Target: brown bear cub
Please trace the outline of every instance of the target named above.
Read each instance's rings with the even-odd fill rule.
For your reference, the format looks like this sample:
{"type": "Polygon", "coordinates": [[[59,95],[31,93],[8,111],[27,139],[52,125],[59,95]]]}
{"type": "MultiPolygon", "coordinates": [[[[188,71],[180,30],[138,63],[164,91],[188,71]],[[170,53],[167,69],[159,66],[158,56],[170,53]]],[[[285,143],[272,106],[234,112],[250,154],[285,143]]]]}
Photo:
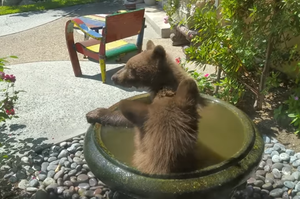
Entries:
{"type": "Polygon", "coordinates": [[[198,102],[200,97],[196,83],[193,79],[187,78],[180,83],[175,95],[171,97],[155,98],[151,104],[147,104],[143,102],[128,100],[122,100],[119,105],[119,108],[124,116],[135,125],[135,153],[133,159],[133,166],[143,172],[151,174],[164,174],[184,172],[189,172],[197,169],[196,151],[198,136],[198,124],[200,117],[197,110],[198,102]]]}
{"type": "MultiPolygon", "coordinates": [[[[153,42],[150,39],[147,43],[146,50],[129,59],[125,66],[113,75],[112,79],[115,84],[126,87],[147,88],[150,92],[151,101],[155,98],[166,97],[164,96],[170,97],[175,94],[179,84],[183,79],[189,78],[188,74],[167,54],[164,48],[160,45],[155,46],[153,42]]],[[[90,123],[95,123],[97,122],[104,125],[123,126],[132,126],[132,123],[127,120],[119,111],[110,112],[108,109],[102,108],[98,108],[86,114],[87,121],[90,123]]],[[[205,105],[203,98],[199,98],[199,105],[205,105]]]]}

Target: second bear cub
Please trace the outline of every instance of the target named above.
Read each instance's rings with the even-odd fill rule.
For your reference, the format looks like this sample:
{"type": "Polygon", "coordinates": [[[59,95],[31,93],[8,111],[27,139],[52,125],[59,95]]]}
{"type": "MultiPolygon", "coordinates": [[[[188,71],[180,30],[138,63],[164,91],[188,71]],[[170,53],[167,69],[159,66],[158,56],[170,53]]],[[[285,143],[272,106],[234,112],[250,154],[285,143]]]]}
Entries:
{"type": "Polygon", "coordinates": [[[124,116],[135,125],[135,153],[133,159],[133,165],[142,172],[152,174],[167,174],[172,173],[187,172],[195,170],[197,167],[196,153],[198,136],[198,124],[200,117],[197,110],[197,107],[200,95],[196,84],[194,80],[190,78],[187,78],[180,83],[177,89],[175,96],[171,97],[155,98],[151,104],[147,104],[142,102],[127,100],[122,100],[120,103],[119,108],[124,116]]]}

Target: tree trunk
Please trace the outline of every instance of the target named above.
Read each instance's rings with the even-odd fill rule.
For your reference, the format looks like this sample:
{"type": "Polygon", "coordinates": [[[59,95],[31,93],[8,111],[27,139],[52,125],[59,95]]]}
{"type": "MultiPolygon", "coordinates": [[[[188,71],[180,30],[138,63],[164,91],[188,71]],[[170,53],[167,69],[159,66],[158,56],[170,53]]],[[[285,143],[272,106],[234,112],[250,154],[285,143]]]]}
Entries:
{"type": "MultiPolygon", "coordinates": [[[[265,64],[260,78],[259,91],[256,102],[255,101],[256,107],[259,111],[260,109],[261,111],[264,100],[264,91],[266,83],[266,78],[270,77],[269,76],[270,67],[271,63],[271,56],[273,48],[274,43],[273,38],[274,36],[271,32],[268,39],[266,54],[265,60],[265,64]]],[[[273,6],[274,12],[273,16],[278,16],[276,15],[280,14],[280,8],[282,5],[282,4],[281,0],[275,0],[273,6]]]]}
{"type": "Polygon", "coordinates": [[[272,36],[271,34],[268,40],[265,61],[266,59],[264,66],[260,79],[259,88],[259,92],[257,96],[256,97],[256,101],[254,105],[254,106],[257,110],[261,110],[263,105],[264,99],[265,98],[264,93],[263,94],[265,88],[266,82],[266,80],[269,76],[270,66],[272,49],[273,45],[273,41],[272,36]]]}
{"type": "MultiPolygon", "coordinates": [[[[222,70],[220,66],[217,66],[217,71],[218,69],[217,73],[217,77],[216,82],[219,83],[220,82],[221,74],[222,70]]],[[[219,90],[219,86],[218,84],[215,88],[214,93],[215,94],[217,94],[219,90]]]]}

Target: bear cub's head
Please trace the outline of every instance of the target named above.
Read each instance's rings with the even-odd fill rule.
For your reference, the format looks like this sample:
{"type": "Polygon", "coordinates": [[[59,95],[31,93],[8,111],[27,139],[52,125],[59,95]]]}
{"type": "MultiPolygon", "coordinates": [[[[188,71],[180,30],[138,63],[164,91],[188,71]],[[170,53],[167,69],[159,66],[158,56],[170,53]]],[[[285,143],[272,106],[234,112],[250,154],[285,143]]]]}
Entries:
{"type": "Polygon", "coordinates": [[[186,75],[184,70],[172,59],[168,56],[164,48],[160,45],[155,46],[153,42],[150,39],[147,43],[146,50],[134,56],[128,60],[125,66],[114,74],[111,78],[114,83],[121,86],[126,87],[134,87],[138,88],[143,87],[149,88],[150,90],[155,91],[162,89],[164,87],[169,87],[177,89],[179,83],[186,75]]]}

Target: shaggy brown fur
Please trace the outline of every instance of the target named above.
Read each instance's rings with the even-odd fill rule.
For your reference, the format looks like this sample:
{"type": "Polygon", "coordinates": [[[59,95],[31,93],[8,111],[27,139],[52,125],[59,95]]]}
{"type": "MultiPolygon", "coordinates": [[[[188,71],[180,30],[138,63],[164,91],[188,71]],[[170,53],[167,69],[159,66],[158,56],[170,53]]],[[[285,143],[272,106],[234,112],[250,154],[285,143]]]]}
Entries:
{"type": "Polygon", "coordinates": [[[133,159],[133,165],[138,169],[143,172],[151,174],[165,174],[183,172],[189,172],[196,169],[197,165],[196,154],[198,131],[198,124],[200,116],[198,115],[197,108],[199,99],[199,95],[197,85],[193,79],[186,79],[180,83],[176,94],[172,97],[155,98],[150,105],[142,102],[127,100],[121,100],[119,107],[125,117],[135,125],[135,153],[133,159]]]}
{"type": "MultiPolygon", "coordinates": [[[[183,80],[189,78],[188,74],[168,55],[163,47],[159,45],[155,46],[153,42],[150,39],[147,43],[146,50],[139,54],[129,59],[125,66],[113,75],[112,79],[115,84],[120,85],[126,87],[144,87],[148,88],[150,92],[151,100],[158,97],[163,97],[167,96],[170,97],[174,95],[179,84],[183,80]]],[[[133,126],[119,111],[110,112],[104,108],[99,108],[89,112],[86,116],[88,123],[94,123],[98,122],[104,125],[125,126],[133,126]]],[[[199,105],[205,105],[203,98],[199,98],[199,105]]]]}
{"type": "Polygon", "coordinates": [[[164,48],[161,45],[155,46],[151,40],[147,42],[147,46],[146,50],[139,54],[133,57],[126,63],[125,67],[120,70],[111,77],[114,83],[118,85],[132,87],[132,86],[137,88],[142,87],[147,87],[152,95],[152,98],[156,97],[159,94],[161,97],[166,96],[172,96],[175,92],[181,80],[182,80],[188,77],[187,73],[167,55],[164,48]]]}

